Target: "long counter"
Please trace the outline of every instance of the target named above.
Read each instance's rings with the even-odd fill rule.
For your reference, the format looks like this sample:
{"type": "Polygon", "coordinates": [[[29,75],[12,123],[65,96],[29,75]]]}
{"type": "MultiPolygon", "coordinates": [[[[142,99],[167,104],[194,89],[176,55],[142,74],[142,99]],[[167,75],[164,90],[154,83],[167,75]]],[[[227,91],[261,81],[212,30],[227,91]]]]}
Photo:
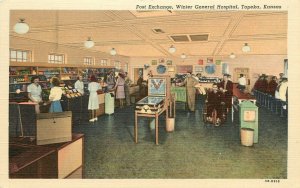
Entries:
{"type": "Polygon", "coordinates": [[[29,138],[14,138],[10,139],[9,150],[9,177],[12,178],[67,178],[72,176],[72,174],[76,173],[76,178],[82,178],[83,174],[84,146],[84,134],[73,134],[71,142],[67,142],[55,144],[51,144],[40,146],[35,145],[29,138]]]}

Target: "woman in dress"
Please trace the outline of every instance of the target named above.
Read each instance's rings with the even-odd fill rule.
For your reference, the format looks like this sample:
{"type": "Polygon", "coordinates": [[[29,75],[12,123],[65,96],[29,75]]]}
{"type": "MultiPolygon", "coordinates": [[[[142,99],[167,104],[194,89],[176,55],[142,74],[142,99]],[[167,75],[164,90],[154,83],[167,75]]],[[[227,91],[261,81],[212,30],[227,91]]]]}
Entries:
{"type": "Polygon", "coordinates": [[[99,83],[98,83],[96,78],[93,74],[90,78],[90,83],[88,85],[88,89],[90,94],[89,95],[88,110],[91,110],[91,119],[88,121],[93,122],[99,120],[97,119],[96,110],[99,109],[99,104],[97,91],[101,89],[101,87],[99,83]]]}
{"type": "Polygon", "coordinates": [[[51,83],[53,86],[50,91],[49,100],[50,102],[51,100],[51,104],[49,112],[51,113],[54,112],[62,112],[62,109],[60,101],[62,94],[63,93],[61,88],[59,87],[60,83],[59,79],[57,77],[53,77],[51,80],[51,83]]]}
{"type": "Polygon", "coordinates": [[[120,72],[114,88],[116,91],[116,99],[119,99],[120,108],[123,108],[124,106],[125,92],[124,88],[125,82],[125,74],[120,72]]]}

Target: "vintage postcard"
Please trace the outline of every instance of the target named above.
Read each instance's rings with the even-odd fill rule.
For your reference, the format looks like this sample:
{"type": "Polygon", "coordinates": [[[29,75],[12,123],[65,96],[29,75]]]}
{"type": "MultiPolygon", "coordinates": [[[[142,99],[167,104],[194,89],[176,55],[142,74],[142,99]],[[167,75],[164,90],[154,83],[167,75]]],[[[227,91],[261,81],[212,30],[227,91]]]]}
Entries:
{"type": "Polygon", "coordinates": [[[31,0],[0,0],[0,41],[1,61],[0,74],[3,90],[0,94],[1,107],[0,118],[2,125],[0,147],[2,155],[0,165],[0,188],[14,187],[110,187],[299,187],[299,140],[300,130],[297,117],[299,109],[299,63],[300,3],[295,1],[274,0],[250,1],[215,1],[141,0],[89,1],[47,0],[39,2],[31,0]]]}

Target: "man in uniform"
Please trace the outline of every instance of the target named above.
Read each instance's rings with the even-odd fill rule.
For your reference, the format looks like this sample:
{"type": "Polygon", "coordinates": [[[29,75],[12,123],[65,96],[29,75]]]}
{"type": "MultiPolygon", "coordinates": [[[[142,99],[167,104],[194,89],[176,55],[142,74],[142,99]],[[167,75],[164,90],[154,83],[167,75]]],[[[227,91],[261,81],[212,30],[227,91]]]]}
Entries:
{"type": "Polygon", "coordinates": [[[187,101],[189,110],[193,112],[195,111],[195,96],[196,90],[195,85],[199,83],[198,82],[194,77],[193,78],[191,72],[189,72],[188,71],[187,76],[183,83],[186,87],[187,97],[187,101]]]}

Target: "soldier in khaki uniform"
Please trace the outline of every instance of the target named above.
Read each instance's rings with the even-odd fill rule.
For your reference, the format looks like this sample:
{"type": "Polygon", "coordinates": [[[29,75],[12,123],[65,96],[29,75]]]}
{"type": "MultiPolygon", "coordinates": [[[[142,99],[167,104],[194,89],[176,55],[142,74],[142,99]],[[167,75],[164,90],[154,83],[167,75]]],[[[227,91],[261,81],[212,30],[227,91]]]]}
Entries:
{"type": "Polygon", "coordinates": [[[187,97],[187,101],[189,109],[189,110],[194,112],[195,110],[195,96],[196,90],[195,85],[199,83],[194,77],[193,78],[191,72],[188,72],[187,76],[183,83],[186,87],[187,97]]]}

